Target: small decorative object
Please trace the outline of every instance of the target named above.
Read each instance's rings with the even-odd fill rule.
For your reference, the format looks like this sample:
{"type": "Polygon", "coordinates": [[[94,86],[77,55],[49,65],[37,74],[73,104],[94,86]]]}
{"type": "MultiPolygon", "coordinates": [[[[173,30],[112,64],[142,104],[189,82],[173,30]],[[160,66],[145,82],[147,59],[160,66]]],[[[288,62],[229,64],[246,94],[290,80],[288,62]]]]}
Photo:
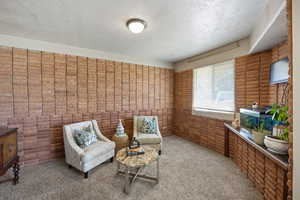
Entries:
{"type": "Polygon", "coordinates": [[[235,113],[235,118],[233,122],[232,123],[233,127],[237,128],[240,127],[240,113],[235,113]]]}
{"type": "Polygon", "coordinates": [[[140,148],[140,144],[139,141],[135,139],[135,136],[132,141],[130,143],[127,149],[127,155],[130,156],[144,154],[144,150],[141,146],[140,148]]]}
{"type": "Polygon", "coordinates": [[[134,149],[140,147],[140,142],[137,140],[136,140],[135,136],[133,139],[129,144],[129,149],[134,149]]]}
{"type": "Polygon", "coordinates": [[[252,107],[252,109],[257,109],[258,107],[258,103],[257,102],[253,102],[252,107]]]}
{"type": "Polygon", "coordinates": [[[124,136],[125,134],[124,127],[123,127],[121,119],[119,119],[119,121],[118,125],[116,129],[116,135],[119,136],[124,136]]]}
{"type": "Polygon", "coordinates": [[[289,146],[288,141],[280,139],[280,137],[274,136],[266,136],[264,140],[265,145],[269,151],[270,151],[277,154],[285,155],[289,152],[288,151],[289,146]]]}
{"type": "Polygon", "coordinates": [[[127,156],[131,156],[140,155],[145,153],[143,148],[142,147],[138,147],[140,148],[130,149],[128,147],[127,152],[127,156]]]}

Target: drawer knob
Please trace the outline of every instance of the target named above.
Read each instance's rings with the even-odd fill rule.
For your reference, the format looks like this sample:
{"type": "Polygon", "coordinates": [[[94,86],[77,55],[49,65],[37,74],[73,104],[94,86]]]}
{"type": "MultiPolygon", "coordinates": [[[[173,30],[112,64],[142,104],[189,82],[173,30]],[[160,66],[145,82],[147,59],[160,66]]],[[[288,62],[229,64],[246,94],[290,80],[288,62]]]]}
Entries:
{"type": "Polygon", "coordinates": [[[13,144],[9,144],[8,147],[8,151],[11,152],[13,151],[14,147],[14,145],[13,144]]]}

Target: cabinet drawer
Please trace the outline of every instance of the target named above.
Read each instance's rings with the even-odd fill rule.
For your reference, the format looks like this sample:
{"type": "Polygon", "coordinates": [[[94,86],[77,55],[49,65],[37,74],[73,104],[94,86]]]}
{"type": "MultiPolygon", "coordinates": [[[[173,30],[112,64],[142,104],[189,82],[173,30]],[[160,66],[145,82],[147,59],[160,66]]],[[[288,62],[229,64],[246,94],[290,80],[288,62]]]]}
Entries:
{"type": "Polygon", "coordinates": [[[11,133],[6,136],[1,138],[1,143],[0,141],[2,148],[2,162],[4,166],[14,158],[17,154],[17,146],[16,142],[17,140],[16,136],[17,137],[16,133],[11,133]]]}

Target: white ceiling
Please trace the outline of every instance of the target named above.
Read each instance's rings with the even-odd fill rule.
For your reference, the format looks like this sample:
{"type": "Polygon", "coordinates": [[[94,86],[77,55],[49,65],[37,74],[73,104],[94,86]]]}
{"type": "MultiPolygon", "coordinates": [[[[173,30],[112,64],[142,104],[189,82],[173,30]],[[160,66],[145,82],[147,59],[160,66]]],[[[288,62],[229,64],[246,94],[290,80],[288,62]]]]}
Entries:
{"type": "Polygon", "coordinates": [[[287,16],[286,3],[284,0],[283,3],[276,12],[274,18],[271,19],[269,24],[265,27],[263,32],[260,36],[260,37],[255,44],[254,43],[252,47],[251,46],[250,53],[255,53],[263,51],[269,49],[273,47],[279,43],[287,40],[288,34],[288,25],[287,16]]]}
{"type": "Polygon", "coordinates": [[[112,54],[119,54],[131,57],[141,57],[153,60],[168,62],[174,62],[249,36],[265,7],[267,0],[148,0],[77,0],[0,0],[0,34],[4,34],[14,36],[57,43],[108,52],[112,54]],[[145,19],[149,25],[143,33],[138,35],[130,33],[125,25],[126,21],[132,17],[145,19]]]}

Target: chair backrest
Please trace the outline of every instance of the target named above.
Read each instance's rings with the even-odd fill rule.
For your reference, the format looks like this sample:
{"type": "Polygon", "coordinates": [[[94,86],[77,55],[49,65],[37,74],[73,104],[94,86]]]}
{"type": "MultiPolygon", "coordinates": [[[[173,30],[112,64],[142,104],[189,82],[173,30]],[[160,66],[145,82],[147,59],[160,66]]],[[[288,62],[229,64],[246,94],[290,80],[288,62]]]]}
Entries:
{"type": "Polygon", "coordinates": [[[83,121],[85,122],[74,123],[72,124],[64,125],[64,129],[67,130],[67,129],[71,131],[73,134],[73,132],[75,129],[79,129],[90,126],[94,129],[94,127],[92,121],[83,121]]]}
{"type": "Polygon", "coordinates": [[[157,116],[134,116],[134,128],[138,133],[142,125],[144,119],[148,118],[149,119],[155,119],[157,130],[159,133],[159,129],[158,118],[157,116]]]}

